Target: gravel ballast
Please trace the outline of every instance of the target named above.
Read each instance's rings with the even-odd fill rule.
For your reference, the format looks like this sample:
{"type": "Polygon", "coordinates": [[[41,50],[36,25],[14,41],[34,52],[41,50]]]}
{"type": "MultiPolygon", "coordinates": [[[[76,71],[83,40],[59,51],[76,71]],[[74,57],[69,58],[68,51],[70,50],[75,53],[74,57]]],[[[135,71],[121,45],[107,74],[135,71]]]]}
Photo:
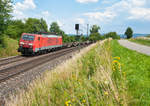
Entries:
{"type": "Polygon", "coordinates": [[[8,98],[9,96],[17,94],[18,92],[19,91],[23,89],[26,89],[29,84],[37,78],[41,76],[43,72],[45,72],[47,70],[51,70],[55,68],[57,66],[64,62],[68,59],[72,58],[73,55],[79,51],[78,49],[77,51],[71,52],[73,53],[68,53],[68,54],[57,58],[53,60],[41,65],[34,68],[29,71],[23,73],[19,75],[14,78],[12,78],[2,83],[0,83],[0,106],[5,106],[4,99],[4,98],[8,98]]]}
{"type": "Polygon", "coordinates": [[[118,40],[119,44],[129,49],[134,50],[140,53],[145,54],[150,56],[150,47],[143,45],[142,45],[128,41],[129,40],[118,40]]]}

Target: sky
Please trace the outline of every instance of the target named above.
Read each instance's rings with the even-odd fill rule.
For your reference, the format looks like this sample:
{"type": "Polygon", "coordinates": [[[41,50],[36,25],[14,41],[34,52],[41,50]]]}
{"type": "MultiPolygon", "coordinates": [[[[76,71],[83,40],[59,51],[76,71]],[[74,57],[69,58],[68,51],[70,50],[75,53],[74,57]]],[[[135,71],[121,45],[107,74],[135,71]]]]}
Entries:
{"type": "Polygon", "coordinates": [[[14,0],[13,5],[14,10],[13,13],[14,19],[19,19],[24,20],[28,18],[28,17],[37,18],[41,18],[45,19],[48,25],[55,21],[59,24],[60,28],[68,34],[72,34],[76,33],[75,28],[75,24],[80,24],[80,33],[86,34],[87,30],[87,25],[88,23],[90,27],[95,24],[101,27],[100,33],[116,32],[119,34],[124,34],[125,30],[129,27],[133,28],[134,33],[149,34],[150,34],[150,0],[14,0]]]}

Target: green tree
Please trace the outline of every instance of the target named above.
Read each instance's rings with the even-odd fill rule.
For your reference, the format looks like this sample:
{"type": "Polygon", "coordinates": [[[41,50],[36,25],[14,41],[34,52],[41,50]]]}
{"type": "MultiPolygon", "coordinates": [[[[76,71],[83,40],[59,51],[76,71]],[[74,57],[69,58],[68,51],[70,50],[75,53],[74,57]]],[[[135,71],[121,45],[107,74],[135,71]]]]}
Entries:
{"type": "Polygon", "coordinates": [[[65,34],[64,31],[61,30],[57,22],[52,22],[50,26],[49,32],[50,31],[52,33],[56,33],[61,35],[65,34]]]}
{"type": "Polygon", "coordinates": [[[93,25],[90,30],[90,33],[98,33],[100,29],[100,27],[96,25],[93,25]]]}
{"type": "Polygon", "coordinates": [[[11,38],[17,39],[20,38],[21,34],[24,32],[25,24],[20,20],[11,20],[9,23],[9,25],[5,31],[5,34],[9,36],[11,38]]]}
{"type": "Polygon", "coordinates": [[[8,26],[8,22],[12,16],[11,15],[12,9],[11,0],[0,0],[0,35],[4,33],[4,31],[7,27],[8,26]]]}
{"type": "Polygon", "coordinates": [[[132,28],[128,27],[126,30],[125,34],[127,37],[127,39],[132,38],[133,34],[133,32],[132,28]]]}
{"type": "Polygon", "coordinates": [[[116,32],[111,32],[104,34],[104,38],[109,38],[116,39],[120,39],[120,38],[119,34],[118,36],[116,32]]]}
{"type": "Polygon", "coordinates": [[[32,18],[28,18],[25,23],[25,32],[30,33],[44,32],[47,32],[47,25],[45,20],[41,19],[32,18]]]}
{"type": "Polygon", "coordinates": [[[42,32],[48,32],[48,27],[46,22],[42,17],[40,20],[40,27],[42,32]]]}
{"type": "Polygon", "coordinates": [[[99,26],[95,25],[93,25],[90,30],[90,34],[91,33],[89,37],[89,40],[92,41],[96,41],[102,39],[102,37],[99,32],[100,28],[99,26]]]}
{"type": "Polygon", "coordinates": [[[89,40],[92,41],[97,41],[103,39],[101,35],[98,33],[94,33],[90,34],[89,40]]]}

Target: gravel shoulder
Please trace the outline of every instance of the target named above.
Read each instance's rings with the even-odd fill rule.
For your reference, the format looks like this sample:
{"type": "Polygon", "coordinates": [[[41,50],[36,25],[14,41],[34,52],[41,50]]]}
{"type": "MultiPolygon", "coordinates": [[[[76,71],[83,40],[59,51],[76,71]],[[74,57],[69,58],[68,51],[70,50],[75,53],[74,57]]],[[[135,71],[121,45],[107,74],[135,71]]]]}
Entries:
{"type": "Polygon", "coordinates": [[[129,40],[118,40],[119,44],[129,49],[134,50],[140,53],[145,54],[150,56],[150,47],[143,45],[142,45],[128,41],[129,40]]]}

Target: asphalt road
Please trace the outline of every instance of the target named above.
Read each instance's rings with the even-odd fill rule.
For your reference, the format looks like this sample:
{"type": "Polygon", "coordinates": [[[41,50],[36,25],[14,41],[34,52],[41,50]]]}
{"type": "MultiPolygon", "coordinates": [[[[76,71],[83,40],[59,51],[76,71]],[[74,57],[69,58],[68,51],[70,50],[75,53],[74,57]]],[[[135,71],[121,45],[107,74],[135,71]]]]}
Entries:
{"type": "Polygon", "coordinates": [[[129,40],[118,40],[118,41],[120,44],[121,45],[129,49],[134,50],[140,53],[145,54],[150,56],[150,47],[143,45],[142,45],[128,41],[129,40]]]}

